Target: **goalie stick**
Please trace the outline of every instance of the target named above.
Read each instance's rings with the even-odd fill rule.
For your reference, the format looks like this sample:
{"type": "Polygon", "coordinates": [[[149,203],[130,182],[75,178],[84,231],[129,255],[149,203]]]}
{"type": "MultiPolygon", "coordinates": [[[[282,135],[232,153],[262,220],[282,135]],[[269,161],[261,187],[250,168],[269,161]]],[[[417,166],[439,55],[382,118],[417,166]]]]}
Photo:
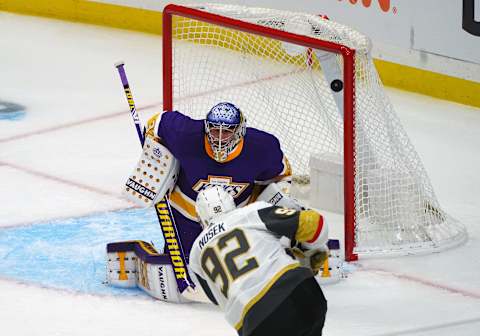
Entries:
{"type": "Polygon", "coordinates": [[[130,109],[130,113],[135,125],[135,126],[142,148],[144,143],[144,137],[140,121],[135,105],[133,97],[125,71],[124,66],[124,62],[119,62],[115,64],[115,66],[119,73],[122,83],[124,90],[130,109]]]}
{"type": "MultiPolygon", "coordinates": [[[[165,242],[165,250],[168,251],[178,287],[180,293],[182,293],[189,287],[196,288],[188,273],[186,258],[180,238],[172,213],[168,199],[168,195],[165,195],[161,200],[154,205],[165,242]]],[[[140,122],[131,91],[124,67],[124,62],[119,62],[114,65],[118,71],[130,109],[130,113],[134,123],[142,148],[145,141],[143,128],[140,122]]]]}

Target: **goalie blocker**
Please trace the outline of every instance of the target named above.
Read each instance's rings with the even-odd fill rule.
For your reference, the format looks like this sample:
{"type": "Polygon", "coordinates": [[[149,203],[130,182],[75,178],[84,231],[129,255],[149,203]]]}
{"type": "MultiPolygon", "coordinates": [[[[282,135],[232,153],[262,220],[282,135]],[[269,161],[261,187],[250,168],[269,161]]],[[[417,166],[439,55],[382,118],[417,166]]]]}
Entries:
{"type": "Polygon", "coordinates": [[[143,207],[148,207],[154,205],[173,190],[178,176],[179,169],[179,165],[178,161],[166,147],[159,142],[158,138],[146,136],[141,156],[137,164],[125,183],[124,193],[127,199],[143,207]]]}

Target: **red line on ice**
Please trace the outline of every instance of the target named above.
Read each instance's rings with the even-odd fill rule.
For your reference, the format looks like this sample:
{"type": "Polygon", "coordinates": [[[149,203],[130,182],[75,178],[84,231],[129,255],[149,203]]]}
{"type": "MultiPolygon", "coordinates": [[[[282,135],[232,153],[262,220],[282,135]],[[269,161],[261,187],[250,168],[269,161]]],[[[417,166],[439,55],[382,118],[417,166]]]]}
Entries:
{"type": "Polygon", "coordinates": [[[480,299],[480,293],[478,293],[467,290],[456,288],[446,285],[425,279],[405,274],[397,273],[387,270],[379,268],[374,268],[366,267],[362,269],[365,271],[370,271],[377,272],[400,279],[410,281],[434,288],[450,292],[450,293],[459,294],[468,297],[476,299],[480,299]]]}
{"type": "MultiPolygon", "coordinates": [[[[25,133],[12,136],[6,138],[0,139],[0,143],[3,143],[26,138],[33,136],[38,135],[44,134],[68,128],[90,123],[109,119],[117,117],[123,115],[125,115],[129,112],[125,111],[109,114],[87,119],[77,121],[59,125],[54,126],[47,128],[25,133]]],[[[156,106],[159,104],[154,104],[156,105],[151,105],[145,106],[139,109],[140,110],[156,106]]]]}
{"type": "Polygon", "coordinates": [[[124,200],[120,195],[113,193],[91,186],[73,181],[68,180],[41,172],[28,168],[14,164],[0,161],[0,165],[7,166],[17,170],[19,170],[32,175],[57,182],[64,184],[82,189],[88,191],[116,198],[124,200]]]}
{"type": "MultiPolygon", "coordinates": [[[[129,109],[123,111],[77,121],[59,125],[26,133],[12,136],[5,138],[0,138],[0,143],[4,143],[22,139],[37,135],[44,134],[77,126],[99,121],[115,118],[129,113],[129,109]]],[[[282,73],[254,80],[231,85],[203,92],[184,97],[177,99],[180,101],[207,95],[217,92],[243,87],[267,81],[278,79],[296,73],[303,71],[301,69],[296,71],[282,73]]],[[[156,107],[160,107],[163,103],[158,103],[152,104],[137,108],[137,112],[156,107]]]]}
{"type": "MultiPolygon", "coordinates": [[[[114,118],[127,114],[130,110],[124,110],[124,111],[95,117],[59,125],[22,134],[11,136],[6,138],[0,139],[0,143],[4,143],[27,138],[38,135],[44,134],[77,126],[114,118]]],[[[14,164],[0,161],[0,166],[6,166],[40,177],[92,192],[124,200],[129,203],[119,195],[91,186],[68,180],[14,164]]],[[[194,94],[189,96],[179,98],[178,101],[186,100],[214,93],[237,88],[244,87],[258,83],[282,78],[301,71],[298,70],[289,72],[277,74],[254,80],[240,83],[194,94]]],[[[148,105],[136,109],[139,111],[162,106],[162,102],[148,105]]],[[[17,225],[27,225],[31,223],[21,223],[17,225]]],[[[121,210],[120,209],[111,209],[114,210],[121,210]]],[[[125,209],[131,207],[124,207],[125,209]]]]}
{"type": "MultiPolygon", "coordinates": [[[[12,222],[12,224],[4,225],[0,226],[0,230],[5,229],[22,227],[27,226],[34,224],[41,224],[44,222],[49,222],[53,221],[71,219],[75,218],[79,218],[95,214],[96,213],[100,213],[117,211],[129,209],[138,208],[135,204],[131,206],[123,206],[113,207],[96,211],[82,211],[76,212],[70,215],[58,216],[39,218],[31,221],[19,222],[12,222]]],[[[1,280],[1,274],[0,277],[1,280]]]]}

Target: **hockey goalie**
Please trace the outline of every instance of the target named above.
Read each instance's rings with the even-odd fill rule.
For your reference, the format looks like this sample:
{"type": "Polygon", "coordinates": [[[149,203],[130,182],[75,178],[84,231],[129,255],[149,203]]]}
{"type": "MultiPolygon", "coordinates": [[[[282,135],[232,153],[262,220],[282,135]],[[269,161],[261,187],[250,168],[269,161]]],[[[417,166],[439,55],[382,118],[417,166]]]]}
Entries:
{"type": "MultiPolygon", "coordinates": [[[[236,204],[242,206],[252,201],[269,184],[289,181],[291,176],[290,166],[281,149],[278,140],[271,134],[246,126],[246,118],[240,109],[230,102],[221,102],[212,107],[204,120],[195,120],[177,111],[170,111],[155,115],[148,121],[142,154],[137,165],[125,184],[125,193],[130,200],[145,206],[155,206],[166,243],[164,252],[170,258],[178,285],[181,292],[188,288],[192,289],[194,285],[187,270],[188,258],[193,242],[201,231],[195,208],[195,202],[198,192],[213,185],[220,185],[233,196],[236,204]],[[163,199],[166,194],[169,200],[163,199]]],[[[179,299],[172,297],[172,302],[179,299]]]]}
{"type": "Polygon", "coordinates": [[[125,192],[129,199],[144,206],[155,206],[165,241],[165,250],[160,253],[149,243],[138,241],[112,243],[107,246],[108,260],[107,280],[110,284],[125,287],[138,286],[154,297],[165,301],[184,302],[196,291],[195,281],[188,270],[189,254],[195,240],[202,231],[195,208],[195,202],[198,192],[212,186],[220,186],[234,197],[236,205],[243,206],[257,199],[285,207],[300,209],[301,205],[286,193],[291,175],[289,164],[280,149],[279,142],[274,136],[253,128],[246,127],[246,119],[238,107],[230,103],[218,103],[208,113],[205,120],[194,120],[178,112],[165,112],[150,119],[146,131],[145,141],[140,159],[126,183],[125,192]]]}

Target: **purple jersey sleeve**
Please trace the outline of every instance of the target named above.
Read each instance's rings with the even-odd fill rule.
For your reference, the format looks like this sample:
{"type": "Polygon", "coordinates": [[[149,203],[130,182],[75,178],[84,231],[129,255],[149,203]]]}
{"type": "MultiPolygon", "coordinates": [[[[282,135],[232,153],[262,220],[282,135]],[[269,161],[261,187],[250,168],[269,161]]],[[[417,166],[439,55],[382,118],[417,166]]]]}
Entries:
{"type": "Polygon", "coordinates": [[[281,149],[279,141],[275,136],[269,134],[263,140],[261,145],[265,160],[261,160],[264,162],[264,167],[261,173],[256,177],[256,181],[260,183],[268,183],[272,180],[274,180],[285,174],[289,174],[289,173],[284,165],[284,154],[281,149]]]}
{"type": "Polygon", "coordinates": [[[202,133],[204,124],[202,120],[195,120],[177,111],[167,111],[162,114],[157,135],[161,138],[169,150],[176,156],[181,150],[184,143],[188,138],[202,133]]]}

